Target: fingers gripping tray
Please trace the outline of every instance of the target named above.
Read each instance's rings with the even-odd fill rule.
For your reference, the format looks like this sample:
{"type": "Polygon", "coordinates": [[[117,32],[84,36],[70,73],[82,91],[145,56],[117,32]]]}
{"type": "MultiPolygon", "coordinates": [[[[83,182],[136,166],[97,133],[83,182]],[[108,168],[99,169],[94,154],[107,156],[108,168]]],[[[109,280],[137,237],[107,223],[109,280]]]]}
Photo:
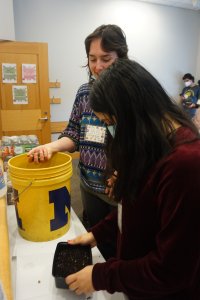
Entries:
{"type": "Polygon", "coordinates": [[[52,274],[55,278],[55,283],[57,288],[68,288],[67,284],[65,282],[65,278],[69,275],[77,272],[84,268],[85,266],[93,264],[92,263],[92,254],[90,245],[71,245],[66,242],[59,242],[57,245],[54,255],[52,271],[52,274]]]}

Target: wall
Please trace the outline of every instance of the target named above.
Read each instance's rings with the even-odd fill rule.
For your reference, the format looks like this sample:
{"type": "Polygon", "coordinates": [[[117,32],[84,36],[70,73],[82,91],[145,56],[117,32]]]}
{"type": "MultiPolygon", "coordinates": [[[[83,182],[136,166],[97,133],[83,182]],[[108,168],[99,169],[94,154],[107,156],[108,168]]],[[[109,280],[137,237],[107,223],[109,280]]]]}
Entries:
{"type": "Polygon", "coordinates": [[[83,83],[87,80],[87,73],[85,68],[83,68],[87,61],[84,46],[84,40],[86,36],[98,26],[102,24],[114,23],[119,25],[125,31],[129,48],[129,54],[130,58],[135,59],[141,63],[158,78],[170,95],[178,99],[178,95],[182,87],[181,76],[188,71],[196,75],[200,74],[199,65],[197,69],[197,54],[200,49],[200,14],[196,11],[145,3],[131,0],[75,0],[14,0],[14,11],[16,38],[19,41],[26,41],[47,42],[49,46],[49,78],[51,82],[57,80],[61,82],[61,89],[51,91],[51,96],[62,98],[62,104],[58,105],[51,105],[51,117],[52,121],[63,121],[68,120],[77,89],[83,83]]]}
{"type": "Polygon", "coordinates": [[[0,0],[0,40],[15,40],[14,22],[13,9],[13,0],[0,0]]]}
{"type": "Polygon", "coordinates": [[[198,51],[196,63],[197,67],[196,68],[196,75],[195,73],[196,77],[195,76],[196,80],[200,80],[200,30],[199,32],[199,37],[198,41],[199,41],[198,47],[198,51]]]}

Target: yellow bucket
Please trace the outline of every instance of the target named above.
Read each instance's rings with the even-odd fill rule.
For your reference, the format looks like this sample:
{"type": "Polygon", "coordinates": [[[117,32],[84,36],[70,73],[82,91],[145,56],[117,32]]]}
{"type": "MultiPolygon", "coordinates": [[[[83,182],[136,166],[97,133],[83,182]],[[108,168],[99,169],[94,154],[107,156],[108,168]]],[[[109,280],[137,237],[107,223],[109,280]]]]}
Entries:
{"type": "Polygon", "coordinates": [[[70,190],[70,179],[72,175],[72,157],[64,153],[58,152],[48,161],[42,162],[40,163],[28,162],[27,154],[18,155],[12,158],[8,161],[8,168],[10,177],[14,191],[16,214],[19,234],[24,238],[28,240],[38,242],[52,240],[58,238],[66,233],[70,226],[70,209],[71,205],[70,190]]]}

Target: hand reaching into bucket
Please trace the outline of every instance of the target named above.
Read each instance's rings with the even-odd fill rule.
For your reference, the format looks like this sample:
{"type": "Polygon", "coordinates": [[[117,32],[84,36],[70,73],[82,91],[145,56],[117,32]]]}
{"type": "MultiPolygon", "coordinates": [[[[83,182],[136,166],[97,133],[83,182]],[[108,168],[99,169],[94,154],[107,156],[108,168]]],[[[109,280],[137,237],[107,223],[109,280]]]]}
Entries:
{"type": "Polygon", "coordinates": [[[34,161],[35,163],[46,161],[50,159],[51,159],[52,155],[55,153],[64,151],[73,152],[75,151],[75,144],[72,140],[67,137],[63,137],[58,140],[54,141],[50,143],[38,146],[29,151],[27,155],[30,162],[34,161]]]}
{"type": "Polygon", "coordinates": [[[33,162],[32,161],[36,162],[36,163],[45,161],[51,159],[52,155],[53,155],[53,151],[50,145],[48,144],[44,145],[43,145],[36,147],[29,151],[27,155],[28,157],[29,162],[33,162]]]}

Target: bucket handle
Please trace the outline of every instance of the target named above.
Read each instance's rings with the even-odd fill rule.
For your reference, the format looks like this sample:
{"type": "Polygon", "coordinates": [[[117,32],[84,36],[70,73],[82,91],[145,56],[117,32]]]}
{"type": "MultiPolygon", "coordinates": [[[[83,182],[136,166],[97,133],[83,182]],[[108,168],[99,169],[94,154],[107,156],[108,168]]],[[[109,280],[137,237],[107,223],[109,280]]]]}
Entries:
{"type": "Polygon", "coordinates": [[[26,190],[30,188],[35,180],[35,179],[29,183],[28,186],[26,186],[19,194],[18,192],[16,196],[13,196],[13,201],[14,203],[19,202],[19,196],[25,192],[26,190]]]}

